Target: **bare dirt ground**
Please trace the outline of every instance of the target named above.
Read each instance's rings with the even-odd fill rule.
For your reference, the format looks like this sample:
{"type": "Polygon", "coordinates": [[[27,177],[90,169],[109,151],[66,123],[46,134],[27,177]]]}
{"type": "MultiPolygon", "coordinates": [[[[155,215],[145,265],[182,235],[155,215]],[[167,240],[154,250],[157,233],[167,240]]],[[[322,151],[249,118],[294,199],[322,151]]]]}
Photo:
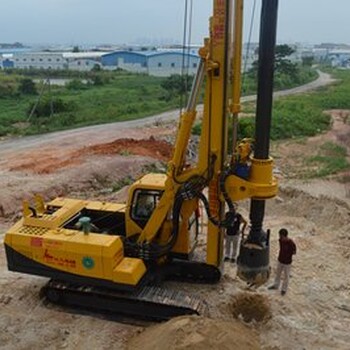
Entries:
{"type": "Polygon", "coordinates": [[[315,195],[321,195],[335,197],[342,200],[348,201],[350,198],[350,185],[349,181],[350,175],[350,171],[348,170],[329,177],[327,180],[321,179],[316,179],[308,180],[309,175],[315,170],[315,165],[307,160],[319,154],[320,149],[326,144],[330,142],[334,144],[339,145],[347,149],[347,159],[350,163],[350,110],[333,110],[324,112],[331,115],[332,123],[332,128],[326,133],[306,139],[292,140],[285,142],[277,142],[272,147],[272,153],[275,157],[277,167],[283,176],[283,183],[286,185],[296,186],[300,189],[315,195]]]}
{"type": "MultiPolygon", "coordinates": [[[[168,283],[171,287],[197,294],[208,302],[210,319],[200,318],[193,320],[187,318],[159,326],[144,323],[130,324],[87,313],[77,312],[48,304],[39,297],[39,289],[48,281],[43,278],[7,272],[4,249],[0,246],[0,347],[6,349],[136,349],[144,344],[163,349],[164,345],[170,349],[206,349],[208,344],[213,349],[229,349],[234,345],[240,349],[348,349],[350,341],[350,280],[349,276],[350,248],[350,203],[348,173],[325,180],[303,179],[305,157],[314,155],[323,143],[330,140],[346,147],[350,155],[350,138],[349,111],[330,111],[334,122],[332,130],[325,134],[309,139],[284,142],[274,145],[273,150],[276,160],[281,186],[280,195],[267,203],[265,226],[272,230],[271,254],[273,270],[278,247],[277,234],[279,228],[287,226],[298,247],[298,253],[294,261],[290,286],[287,295],[283,297],[276,291],[270,292],[264,285],[257,290],[248,290],[246,285],[236,277],[236,266],[231,263],[225,263],[223,277],[220,283],[214,286],[168,283]],[[235,343],[226,330],[232,329],[237,341],[251,337],[250,342],[235,343]],[[153,341],[159,337],[159,342],[153,341]]],[[[114,193],[114,185],[131,174],[136,176],[144,171],[144,167],[167,158],[172,148],[162,140],[174,134],[174,124],[159,125],[139,128],[124,129],[103,143],[88,138],[83,140],[77,137],[55,140],[42,143],[37,141],[26,148],[20,144],[20,150],[9,147],[2,151],[0,165],[0,243],[5,231],[18,215],[20,201],[36,192],[42,192],[47,199],[60,194],[90,198],[118,200],[125,195],[125,191],[114,193]]],[[[205,248],[205,237],[200,237],[199,251],[203,253],[205,248]]],[[[248,216],[248,204],[241,204],[242,215],[248,216]]]]}

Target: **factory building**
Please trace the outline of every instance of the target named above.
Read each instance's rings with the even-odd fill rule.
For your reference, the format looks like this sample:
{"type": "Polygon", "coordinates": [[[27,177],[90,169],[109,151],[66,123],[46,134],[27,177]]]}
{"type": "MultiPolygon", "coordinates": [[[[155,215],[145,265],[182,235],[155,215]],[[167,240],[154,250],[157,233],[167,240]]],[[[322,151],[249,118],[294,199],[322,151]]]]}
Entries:
{"type": "Polygon", "coordinates": [[[59,52],[22,52],[11,54],[3,55],[0,60],[0,66],[3,68],[30,69],[57,70],[64,70],[69,69],[73,70],[88,71],[95,67],[96,65],[101,66],[100,59],[103,53],[97,52],[88,53],[88,52],[81,53],[59,52]]]}
{"type": "Polygon", "coordinates": [[[331,61],[331,65],[334,67],[346,68],[349,69],[350,67],[350,50],[349,50],[336,49],[329,52],[329,60],[331,61]]]}
{"type": "Polygon", "coordinates": [[[68,63],[63,57],[62,53],[40,52],[22,52],[20,53],[13,54],[12,60],[14,65],[14,68],[21,69],[68,69],[68,63]]]}
{"type": "Polygon", "coordinates": [[[111,69],[115,69],[120,68],[132,72],[143,73],[148,74],[147,65],[147,56],[143,53],[136,52],[130,51],[117,51],[105,54],[101,57],[101,62],[104,68],[111,69]]]}
{"type": "Polygon", "coordinates": [[[190,54],[186,54],[185,57],[182,53],[176,52],[164,52],[160,53],[156,53],[148,55],[148,74],[156,76],[169,76],[173,74],[181,74],[184,66],[186,72],[190,75],[194,75],[196,73],[200,58],[196,55],[190,54]]]}
{"type": "Polygon", "coordinates": [[[5,55],[0,55],[0,69],[7,69],[14,68],[14,63],[12,59],[12,55],[10,54],[3,54],[5,55]]]}
{"type": "Polygon", "coordinates": [[[98,66],[102,68],[101,60],[105,52],[66,52],[62,54],[67,63],[67,69],[73,70],[84,71],[89,71],[98,66]]]}
{"type": "Polygon", "coordinates": [[[196,72],[200,57],[193,54],[186,54],[184,57],[182,53],[168,51],[164,52],[152,51],[137,52],[131,51],[116,51],[102,56],[101,61],[104,68],[114,69],[118,68],[133,72],[148,74],[154,76],[169,76],[173,74],[181,74],[183,64],[184,64],[190,75],[196,72]]]}
{"type": "Polygon", "coordinates": [[[117,51],[109,53],[99,52],[83,52],[79,53],[65,52],[25,52],[13,54],[12,57],[8,57],[6,62],[3,56],[0,62],[2,68],[61,70],[67,69],[83,71],[88,71],[98,66],[102,69],[112,70],[117,69],[121,69],[132,72],[147,74],[154,76],[169,76],[173,74],[181,74],[183,70],[183,65],[185,68],[185,72],[191,75],[195,74],[200,60],[199,56],[194,54],[187,54],[183,55],[181,52],[161,51],[143,51],[139,52],[133,51],[117,51]]]}

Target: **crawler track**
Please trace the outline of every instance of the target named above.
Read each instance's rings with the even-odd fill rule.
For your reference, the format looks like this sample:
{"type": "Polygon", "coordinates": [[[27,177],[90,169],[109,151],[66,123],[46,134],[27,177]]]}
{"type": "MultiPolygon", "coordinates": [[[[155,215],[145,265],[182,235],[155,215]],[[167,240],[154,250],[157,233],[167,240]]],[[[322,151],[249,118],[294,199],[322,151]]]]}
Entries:
{"type": "Polygon", "coordinates": [[[75,285],[69,284],[65,282],[50,280],[47,285],[43,287],[42,292],[48,300],[56,304],[75,306],[95,311],[106,312],[119,315],[157,321],[167,320],[173,317],[184,315],[206,315],[208,311],[208,306],[204,301],[193,295],[187,294],[180,291],[175,291],[155,286],[145,287],[136,292],[130,293],[122,293],[111,290],[87,286],[75,285]]]}

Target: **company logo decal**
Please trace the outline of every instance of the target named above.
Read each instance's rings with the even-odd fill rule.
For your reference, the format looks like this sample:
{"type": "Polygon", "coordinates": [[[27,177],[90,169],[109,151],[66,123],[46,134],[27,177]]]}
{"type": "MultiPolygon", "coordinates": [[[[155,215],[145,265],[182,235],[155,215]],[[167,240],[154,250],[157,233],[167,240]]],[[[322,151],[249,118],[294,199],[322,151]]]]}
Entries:
{"type": "Polygon", "coordinates": [[[95,263],[93,259],[94,258],[88,257],[83,257],[82,262],[83,266],[87,269],[93,269],[95,265],[95,263]]]}
{"type": "Polygon", "coordinates": [[[76,262],[74,259],[70,259],[62,257],[58,257],[49,253],[47,249],[46,249],[43,257],[45,262],[50,264],[62,267],[76,268],[76,262]]]}

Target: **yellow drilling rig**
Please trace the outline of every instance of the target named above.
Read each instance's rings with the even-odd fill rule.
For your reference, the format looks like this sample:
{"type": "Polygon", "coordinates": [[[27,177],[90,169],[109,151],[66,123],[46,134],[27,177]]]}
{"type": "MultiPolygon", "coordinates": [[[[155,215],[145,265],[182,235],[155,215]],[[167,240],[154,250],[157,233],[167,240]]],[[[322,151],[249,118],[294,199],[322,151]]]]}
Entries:
{"type": "Polygon", "coordinates": [[[249,283],[262,284],[269,278],[269,236],[263,228],[265,201],[277,194],[277,182],[273,175],[273,161],[269,154],[269,139],[271,119],[273,74],[278,0],[264,0],[262,4],[259,57],[259,76],[254,154],[251,154],[249,140],[238,141],[236,133],[240,109],[243,5],[243,0],[213,0],[213,13],[210,19],[210,34],[199,51],[200,61],[186,108],[180,117],[173,157],[169,162],[166,174],[146,174],[130,187],[127,203],[121,204],[63,198],[57,198],[45,204],[41,196],[35,196],[34,203],[23,202],[23,217],[6,234],[4,242],[9,270],[47,277],[51,279],[42,290],[50,301],[111,311],[129,315],[163,319],[182,314],[202,313],[205,306],[198,298],[163,288],[162,281],[169,280],[215,283],[219,281],[223,270],[223,241],[225,229],[231,224],[235,214],[235,202],[250,199],[250,231],[242,240],[237,264],[238,276],[249,283]],[[188,166],[186,155],[192,128],[196,118],[196,107],[201,89],[205,82],[204,106],[197,164],[188,166]],[[198,209],[201,201],[208,217],[207,229],[200,232],[198,209]],[[206,234],[206,254],[199,254],[196,249],[198,237],[206,234]],[[231,121],[233,125],[233,153],[228,155],[228,126],[231,121]]]}

